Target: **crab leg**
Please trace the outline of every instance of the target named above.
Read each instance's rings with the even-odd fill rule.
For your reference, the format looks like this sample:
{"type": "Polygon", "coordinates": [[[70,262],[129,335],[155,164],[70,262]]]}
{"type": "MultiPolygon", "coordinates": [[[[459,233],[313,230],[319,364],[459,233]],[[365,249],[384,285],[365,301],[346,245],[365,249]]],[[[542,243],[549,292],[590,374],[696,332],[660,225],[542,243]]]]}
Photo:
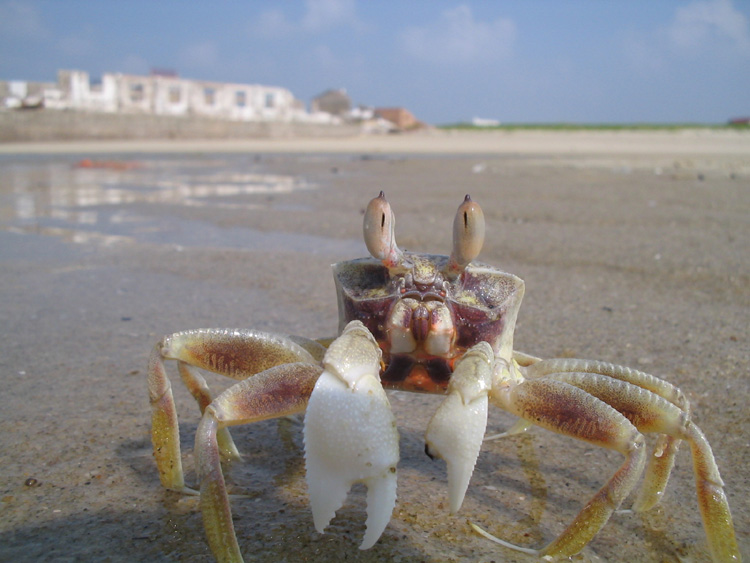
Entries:
{"type": "MultiPolygon", "coordinates": [[[[149,360],[148,371],[148,384],[152,415],[152,438],[154,454],[162,485],[168,489],[191,493],[195,491],[185,486],[181,459],[178,420],[170,382],[164,368],[164,359],[180,360],[180,372],[186,385],[199,404],[202,413],[211,399],[204,379],[187,366],[194,366],[240,380],[251,376],[275,365],[294,362],[314,362],[313,357],[300,345],[285,337],[248,330],[200,329],[176,333],[166,337],[155,347],[149,360]]],[[[237,452],[227,430],[219,432],[219,442],[223,455],[230,458],[236,456],[237,452]]]]}
{"type": "Polygon", "coordinates": [[[726,495],[723,489],[723,483],[710,446],[702,432],[695,424],[689,421],[686,428],[685,438],[690,443],[700,510],[713,560],[717,562],[722,561],[741,561],[741,557],[735,534],[733,523],[726,495]]]}
{"type": "Polygon", "coordinates": [[[494,403],[511,413],[555,432],[577,438],[593,444],[618,451],[625,456],[625,461],[613,476],[587,504],[558,538],[540,551],[525,549],[500,541],[503,545],[542,556],[570,556],[576,554],[592,539],[635,486],[645,464],[646,451],[644,438],[630,421],[612,407],[580,389],[564,382],[547,379],[533,379],[516,384],[509,383],[492,390],[491,398],[494,403]]]}
{"type": "Polygon", "coordinates": [[[488,393],[492,384],[493,351],[488,343],[481,342],[466,352],[456,366],[448,387],[448,394],[429,423],[426,433],[426,453],[431,457],[438,457],[445,460],[447,464],[450,512],[455,513],[460,509],[482,444],[487,422],[488,402],[488,393]]]}
{"type": "MultiPolygon", "coordinates": [[[[205,412],[205,408],[212,402],[212,395],[204,378],[188,364],[182,361],[178,361],[178,371],[184,384],[195,400],[199,407],[201,415],[205,412]]],[[[220,450],[224,459],[231,460],[240,460],[241,456],[234,443],[228,430],[222,428],[217,435],[220,450]]]]}
{"type": "Polygon", "coordinates": [[[317,364],[303,363],[290,363],[271,368],[253,377],[240,382],[223,392],[207,407],[198,427],[195,446],[200,484],[200,496],[204,525],[209,544],[215,557],[221,562],[233,562],[242,560],[233,525],[229,500],[221,467],[217,431],[232,425],[243,424],[290,415],[304,410],[316,381],[322,370],[317,364]]]}
{"type": "MultiPolygon", "coordinates": [[[[630,383],[657,395],[668,401],[689,415],[690,409],[689,402],[680,389],[668,382],[649,374],[626,367],[599,361],[572,359],[549,359],[537,362],[527,368],[525,373],[528,378],[536,378],[548,375],[575,372],[602,375],[615,380],[630,383]]],[[[661,434],[649,460],[642,485],[632,508],[633,511],[639,512],[648,510],[657,504],[663,497],[681,440],[673,435],[661,434]]],[[[638,426],[637,420],[627,415],[632,407],[624,406],[623,410],[608,400],[602,399],[616,408],[638,426]]],[[[587,382],[585,378],[575,378],[581,383],[575,385],[597,395],[583,385],[587,382]]],[[[555,379],[561,379],[556,375],[555,379]]]]}
{"type": "Polygon", "coordinates": [[[362,482],[368,487],[366,532],[359,549],[368,549],[377,541],[391,517],[396,498],[396,467],[399,457],[397,428],[388,400],[379,380],[381,352],[374,338],[361,322],[353,321],[348,324],[340,337],[331,344],[323,360],[325,370],[317,381],[306,412],[304,430],[306,473],[311,506],[316,529],[322,533],[344,501],[353,483],[362,482]]]}
{"type": "MultiPolygon", "coordinates": [[[[687,440],[691,448],[700,510],[710,549],[714,561],[739,561],[739,553],[727,499],[723,489],[723,483],[710,446],[700,429],[689,419],[689,415],[675,404],[655,394],[643,392],[642,388],[630,383],[613,379],[607,376],[598,374],[570,372],[550,375],[554,380],[568,383],[582,389],[623,413],[641,432],[665,434],[676,445],[681,440],[687,440]]],[[[646,476],[645,487],[651,490],[666,483],[673,458],[673,454],[665,475],[655,474],[646,476]],[[648,483],[649,477],[655,483],[648,483]]],[[[659,458],[655,455],[652,460],[659,458]]]]}

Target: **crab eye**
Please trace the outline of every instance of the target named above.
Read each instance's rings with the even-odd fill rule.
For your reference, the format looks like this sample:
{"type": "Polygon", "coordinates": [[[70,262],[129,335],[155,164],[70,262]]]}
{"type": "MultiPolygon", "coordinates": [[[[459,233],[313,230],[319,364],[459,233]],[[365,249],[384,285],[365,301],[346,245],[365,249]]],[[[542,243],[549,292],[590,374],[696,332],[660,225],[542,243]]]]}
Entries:
{"type": "Polygon", "coordinates": [[[396,244],[395,237],[395,218],[390,206],[381,190],[380,195],[369,202],[365,215],[363,229],[365,242],[369,252],[375,258],[383,261],[385,265],[390,267],[401,263],[402,255],[396,244]]]}
{"type": "Polygon", "coordinates": [[[390,206],[385,197],[383,192],[381,191],[379,196],[369,202],[365,215],[363,229],[365,242],[370,253],[376,259],[383,260],[388,257],[394,236],[394,216],[390,206]]]}
{"type": "Polygon", "coordinates": [[[462,269],[470,262],[479,255],[483,244],[485,232],[485,224],[482,210],[480,206],[471,200],[470,196],[466,195],[465,199],[459,207],[454,221],[453,240],[453,249],[451,261],[455,266],[462,269]]]}

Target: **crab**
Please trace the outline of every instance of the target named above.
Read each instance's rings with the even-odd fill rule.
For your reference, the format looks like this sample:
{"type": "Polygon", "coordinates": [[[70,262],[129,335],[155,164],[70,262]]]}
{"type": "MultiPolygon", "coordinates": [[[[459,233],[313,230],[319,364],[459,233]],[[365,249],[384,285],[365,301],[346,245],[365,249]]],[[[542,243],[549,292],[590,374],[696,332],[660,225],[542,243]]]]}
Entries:
{"type": "Polygon", "coordinates": [[[714,562],[741,560],[723,484],[708,441],[691,418],[687,397],[669,382],[633,369],[597,361],[570,359],[542,359],[513,350],[514,327],[524,291],[524,282],[516,276],[476,261],[485,238],[482,209],[467,194],[455,217],[451,256],[417,254],[399,250],[395,240],[393,211],[382,193],[368,204],[364,219],[364,238],[371,256],[333,264],[338,303],[340,336],[318,340],[247,330],[204,329],[173,333],[157,344],[150,358],[148,372],[154,454],[162,485],[169,490],[198,494],[210,549],[219,561],[242,561],[220,461],[240,459],[227,427],[303,412],[306,477],[315,528],[322,534],[355,482],[367,485],[367,526],[360,549],[373,547],[387,526],[395,505],[399,433],[384,389],[394,389],[445,395],[428,425],[425,438],[427,455],[446,460],[450,512],[455,514],[460,508],[485,436],[489,403],[520,418],[504,436],[534,425],[621,453],[625,461],[556,539],[538,550],[517,546],[474,529],[506,547],[542,557],[569,556],[578,553],[600,530],[645,475],[631,510],[645,511],[656,505],[663,496],[680,442],[687,441],[692,453],[698,500],[709,548],[714,562]],[[184,485],[177,416],[164,360],[177,360],[180,376],[202,411],[195,444],[199,491],[184,485]],[[239,380],[214,399],[196,367],[239,380]],[[649,456],[644,433],[657,434],[656,445],[649,456]]]}

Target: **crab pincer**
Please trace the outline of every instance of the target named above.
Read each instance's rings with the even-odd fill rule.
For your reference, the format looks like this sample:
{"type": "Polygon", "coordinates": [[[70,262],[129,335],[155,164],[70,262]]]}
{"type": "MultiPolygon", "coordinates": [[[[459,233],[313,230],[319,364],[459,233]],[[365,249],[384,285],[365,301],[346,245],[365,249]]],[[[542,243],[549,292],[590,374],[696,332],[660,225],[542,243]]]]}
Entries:
{"type": "Polygon", "coordinates": [[[447,464],[449,505],[451,513],[456,513],[461,507],[483,441],[486,428],[488,411],[488,395],[492,382],[492,368],[494,361],[494,354],[488,343],[482,342],[468,350],[457,364],[448,387],[448,394],[433,416],[428,426],[425,437],[426,443],[425,451],[431,458],[438,457],[445,460],[447,464]]]}
{"type": "Polygon", "coordinates": [[[307,407],[304,429],[306,476],[315,528],[322,533],[343,503],[351,486],[359,482],[364,483],[368,488],[366,532],[359,549],[368,549],[377,541],[391,518],[396,499],[396,468],[399,458],[398,442],[399,438],[394,417],[379,378],[381,351],[372,335],[358,320],[348,324],[341,336],[332,343],[323,360],[324,370],[316,384],[307,407]]]}

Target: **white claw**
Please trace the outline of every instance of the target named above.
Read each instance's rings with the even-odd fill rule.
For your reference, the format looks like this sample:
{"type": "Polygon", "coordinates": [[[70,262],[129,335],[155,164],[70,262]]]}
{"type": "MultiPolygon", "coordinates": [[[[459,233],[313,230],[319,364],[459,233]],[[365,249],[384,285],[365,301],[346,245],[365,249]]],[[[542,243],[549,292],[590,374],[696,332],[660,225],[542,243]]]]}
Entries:
{"type": "Polygon", "coordinates": [[[363,550],[368,549],[376,543],[390,520],[395,505],[397,488],[396,464],[398,460],[398,449],[396,445],[396,458],[393,464],[385,467],[381,473],[365,481],[368,489],[367,500],[367,510],[366,531],[359,549],[363,550]]]}
{"type": "Polygon", "coordinates": [[[399,460],[397,428],[387,397],[379,381],[380,351],[373,337],[360,322],[354,321],[347,326],[341,336],[332,343],[323,360],[325,370],[318,380],[309,401],[305,418],[304,434],[306,463],[306,476],[316,531],[322,533],[344,501],[353,483],[362,482],[368,487],[366,532],[360,549],[366,549],[374,545],[389,522],[396,501],[396,466],[399,460]]]}
{"type": "Polygon", "coordinates": [[[449,503],[450,513],[455,513],[460,509],[478,456],[486,427],[488,396],[477,399],[468,405],[464,404],[459,394],[453,392],[445,399],[432,419],[426,434],[427,450],[430,456],[445,459],[447,466],[449,503]]]}
{"type": "Polygon", "coordinates": [[[428,426],[426,436],[427,453],[433,457],[438,457],[445,460],[447,465],[449,497],[449,505],[451,513],[455,513],[460,509],[482,444],[487,422],[488,400],[488,392],[491,386],[492,365],[494,356],[491,347],[486,343],[480,343],[468,351],[457,365],[448,388],[448,395],[436,412],[428,426]]]}

